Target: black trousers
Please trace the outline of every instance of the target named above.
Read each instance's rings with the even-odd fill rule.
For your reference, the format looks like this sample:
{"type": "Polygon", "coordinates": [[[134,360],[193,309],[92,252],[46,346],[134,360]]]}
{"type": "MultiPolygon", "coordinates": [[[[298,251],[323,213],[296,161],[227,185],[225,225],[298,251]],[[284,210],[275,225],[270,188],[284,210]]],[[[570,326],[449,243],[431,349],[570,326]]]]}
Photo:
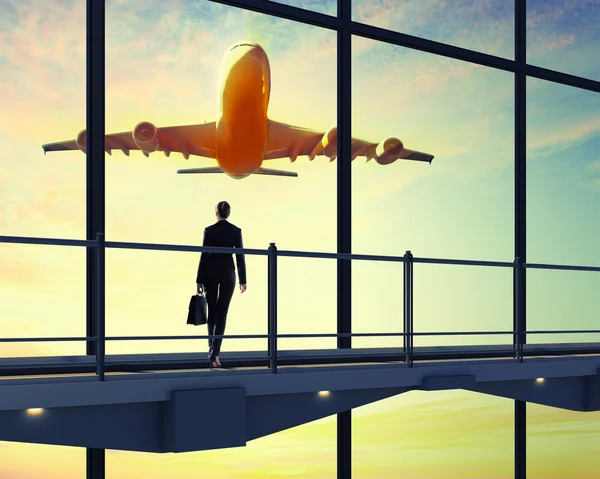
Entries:
{"type": "MultiPolygon", "coordinates": [[[[221,273],[221,278],[209,280],[204,284],[206,297],[208,306],[208,316],[207,320],[208,330],[208,335],[223,335],[225,330],[227,315],[229,307],[236,284],[235,271],[221,273]]],[[[222,342],[221,338],[208,339],[211,356],[217,356],[220,352],[222,342]]]]}

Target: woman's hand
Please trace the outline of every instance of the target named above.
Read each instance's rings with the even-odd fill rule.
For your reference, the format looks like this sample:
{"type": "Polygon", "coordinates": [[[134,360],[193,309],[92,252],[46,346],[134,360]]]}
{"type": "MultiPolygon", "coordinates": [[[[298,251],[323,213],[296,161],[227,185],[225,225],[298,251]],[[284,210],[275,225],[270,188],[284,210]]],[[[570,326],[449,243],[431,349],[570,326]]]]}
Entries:
{"type": "Polygon", "coordinates": [[[247,287],[247,285],[245,284],[240,284],[240,292],[243,293],[246,291],[247,287]]]}

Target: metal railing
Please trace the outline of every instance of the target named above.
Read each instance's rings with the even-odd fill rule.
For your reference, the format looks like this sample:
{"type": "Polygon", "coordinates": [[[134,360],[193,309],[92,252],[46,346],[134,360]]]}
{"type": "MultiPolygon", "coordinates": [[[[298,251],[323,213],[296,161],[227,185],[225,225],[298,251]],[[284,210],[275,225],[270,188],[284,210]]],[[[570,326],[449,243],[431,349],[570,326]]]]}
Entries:
{"type": "Polygon", "coordinates": [[[600,334],[600,330],[568,330],[524,331],[521,303],[520,285],[523,278],[522,272],[525,268],[600,272],[600,267],[541,264],[525,264],[517,257],[514,262],[459,260],[414,257],[409,250],[402,256],[333,253],[280,250],[271,242],[267,250],[243,248],[234,248],[105,241],[104,233],[98,233],[95,240],[82,240],[0,236],[0,243],[46,245],[95,248],[97,264],[96,273],[96,297],[97,335],[93,337],[75,338],[0,338],[0,343],[13,342],[96,341],[96,373],[100,381],[104,381],[106,361],[105,354],[106,341],[159,340],[226,338],[233,339],[268,339],[268,366],[272,373],[278,373],[278,338],[353,337],[403,337],[403,358],[408,367],[414,367],[414,336],[496,335],[513,335],[513,359],[523,363],[525,335],[542,334],[600,334]],[[268,333],[264,335],[211,335],[169,336],[131,336],[105,337],[105,264],[104,257],[106,248],[123,249],[136,249],[162,251],[203,252],[268,256],[268,333]],[[277,285],[277,257],[295,257],[361,261],[400,262],[404,264],[404,333],[327,333],[305,334],[278,334],[277,300],[278,296],[277,285]],[[515,331],[414,332],[413,305],[413,263],[479,266],[489,267],[512,268],[514,272],[515,331]]]}

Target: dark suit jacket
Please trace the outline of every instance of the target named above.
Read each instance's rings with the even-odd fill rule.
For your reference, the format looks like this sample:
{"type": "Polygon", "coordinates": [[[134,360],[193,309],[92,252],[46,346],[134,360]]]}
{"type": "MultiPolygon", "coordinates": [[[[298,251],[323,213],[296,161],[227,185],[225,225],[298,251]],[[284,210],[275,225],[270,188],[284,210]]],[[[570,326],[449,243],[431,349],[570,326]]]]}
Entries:
{"type": "MultiPolygon", "coordinates": [[[[232,254],[202,252],[199,264],[196,282],[202,284],[208,281],[219,281],[227,277],[231,277],[231,271],[235,271],[232,254]]],[[[203,246],[228,247],[243,248],[242,235],[241,229],[230,223],[226,220],[220,220],[208,227],[204,231],[203,246]]],[[[236,254],[236,260],[239,280],[239,284],[246,284],[246,270],[244,254],[236,254]]]]}

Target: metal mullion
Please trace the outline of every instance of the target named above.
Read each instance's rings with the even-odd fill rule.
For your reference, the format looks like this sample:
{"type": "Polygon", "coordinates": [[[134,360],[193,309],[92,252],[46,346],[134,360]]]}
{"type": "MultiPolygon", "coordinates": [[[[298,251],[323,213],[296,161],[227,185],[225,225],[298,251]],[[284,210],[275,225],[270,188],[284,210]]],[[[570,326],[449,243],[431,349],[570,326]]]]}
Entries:
{"type": "MultiPolygon", "coordinates": [[[[526,23],[526,15],[527,11],[526,0],[515,0],[515,59],[519,67],[515,74],[515,201],[515,258],[519,258],[514,276],[514,329],[516,333],[518,347],[522,347],[526,340],[525,334],[526,328],[526,285],[525,268],[520,267],[520,263],[526,263],[527,259],[526,252],[526,137],[527,133],[526,122],[526,23]]],[[[526,479],[526,401],[514,400],[514,469],[515,479],[526,479]]]]}
{"type": "MultiPolygon", "coordinates": [[[[105,0],[86,0],[86,240],[96,240],[97,233],[104,233],[105,223],[105,152],[104,148],[105,126],[105,0]]],[[[98,291],[103,289],[104,285],[97,284],[97,273],[103,271],[103,265],[98,263],[98,259],[103,262],[103,255],[97,255],[95,247],[86,247],[86,336],[96,336],[98,323],[97,312],[103,310],[103,305],[98,303],[98,291]]],[[[105,479],[105,450],[98,448],[86,448],[86,479],[105,479]]],[[[96,343],[87,341],[86,346],[86,355],[93,355],[97,353],[96,343]]]]}
{"type": "MultiPolygon", "coordinates": [[[[523,72],[529,76],[586,90],[600,92],[600,81],[594,80],[536,66],[526,64],[526,62],[518,60],[518,55],[512,60],[460,47],[385,29],[378,27],[357,22],[351,22],[352,34],[373,40],[417,50],[454,59],[511,72],[523,72]]],[[[517,14],[515,9],[515,22],[517,14]]]]}
{"type": "Polygon", "coordinates": [[[339,19],[334,16],[329,15],[297,7],[290,6],[268,0],[208,0],[214,3],[240,8],[251,11],[276,17],[308,24],[319,27],[336,30],[341,26],[339,19]]]}
{"type": "MultiPolygon", "coordinates": [[[[343,254],[351,254],[352,225],[351,220],[352,183],[351,168],[351,117],[352,113],[351,102],[351,73],[351,48],[352,36],[350,28],[351,20],[351,2],[344,0],[338,0],[338,18],[342,27],[337,33],[337,154],[337,252],[343,254]]],[[[337,259],[337,333],[352,333],[351,303],[352,304],[351,259],[337,259]]],[[[352,475],[352,411],[348,410],[337,414],[337,479],[350,479],[352,475]]],[[[338,349],[351,349],[351,336],[347,337],[338,337],[337,344],[338,349]]]]}

